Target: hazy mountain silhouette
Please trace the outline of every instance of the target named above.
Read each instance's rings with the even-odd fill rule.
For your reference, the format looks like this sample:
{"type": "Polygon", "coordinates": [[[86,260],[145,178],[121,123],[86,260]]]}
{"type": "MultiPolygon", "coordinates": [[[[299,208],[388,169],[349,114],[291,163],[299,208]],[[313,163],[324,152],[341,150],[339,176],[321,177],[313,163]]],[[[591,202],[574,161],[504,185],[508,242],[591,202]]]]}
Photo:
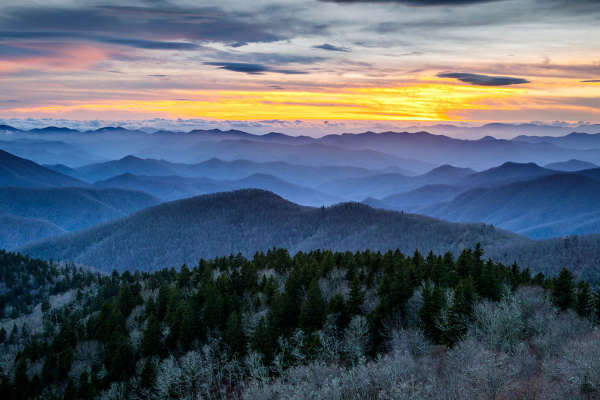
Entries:
{"type": "MultiPolygon", "coordinates": [[[[593,133],[573,132],[564,136],[532,136],[522,135],[518,136],[513,139],[515,141],[531,143],[549,143],[566,148],[583,150],[590,149],[596,149],[600,148],[600,133],[593,133]]],[[[599,128],[596,132],[600,131],[599,128]]]]}
{"type": "Polygon", "coordinates": [[[160,160],[144,159],[130,155],[117,160],[84,166],[76,169],[75,173],[82,178],[90,182],[102,180],[127,173],[135,175],[163,176],[178,175],[178,169],[174,164],[160,160]]]}
{"type": "Polygon", "coordinates": [[[534,163],[521,163],[507,162],[499,166],[481,172],[469,175],[460,181],[460,186],[493,186],[505,183],[527,180],[533,178],[556,174],[556,171],[541,167],[534,163]]]}
{"type": "Polygon", "coordinates": [[[578,174],[562,173],[489,188],[477,188],[463,192],[451,201],[431,206],[422,210],[424,214],[456,222],[470,222],[475,221],[489,223],[499,227],[535,238],[543,238],[580,233],[595,233],[598,226],[586,222],[584,216],[598,212],[598,204],[600,204],[600,182],[590,177],[578,174]]]}
{"type": "Polygon", "coordinates": [[[46,168],[29,160],[18,157],[4,151],[0,150],[0,186],[27,187],[33,188],[42,187],[85,186],[85,183],[71,177],[56,172],[46,168]]]}
{"type": "Polygon", "coordinates": [[[393,173],[387,173],[363,177],[335,180],[318,185],[317,189],[326,193],[357,201],[370,197],[380,198],[410,189],[420,185],[412,178],[401,174],[393,173]]]}
{"type": "Polygon", "coordinates": [[[460,187],[438,184],[426,185],[413,190],[388,196],[381,199],[377,199],[371,198],[365,199],[364,203],[373,207],[393,210],[419,213],[423,209],[435,204],[451,200],[466,189],[460,187]]]}
{"type": "Polygon", "coordinates": [[[599,166],[593,163],[588,162],[574,159],[566,161],[547,164],[545,168],[551,169],[559,171],[571,172],[584,170],[589,169],[598,168],[599,166]]]}
{"type": "Polygon", "coordinates": [[[104,158],[95,154],[93,150],[91,151],[75,143],[77,139],[70,142],[48,138],[38,138],[34,139],[26,138],[21,138],[13,140],[0,140],[0,149],[20,157],[35,161],[40,164],[54,164],[67,163],[71,166],[79,166],[103,160],[104,158]]]}
{"type": "MultiPolygon", "coordinates": [[[[22,188],[6,187],[0,189],[0,215],[11,215],[48,221],[65,230],[75,230],[80,229],[126,216],[136,211],[159,203],[159,200],[145,193],[130,190],[112,189],[101,190],[82,188],[22,188]]],[[[8,228],[4,226],[1,230],[8,228]]]]}
{"type": "Polygon", "coordinates": [[[53,166],[57,171],[71,174],[89,182],[108,179],[119,175],[126,174],[154,176],[168,176],[177,175],[183,177],[202,177],[217,180],[232,180],[245,178],[254,174],[268,174],[293,183],[304,186],[314,186],[332,179],[341,179],[353,177],[362,177],[387,172],[393,172],[414,175],[412,172],[395,167],[388,168],[384,170],[372,170],[363,168],[342,166],[312,166],[292,164],[284,162],[257,162],[246,160],[225,161],[216,158],[212,158],[201,163],[187,164],[154,159],[143,159],[132,156],[127,156],[121,159],[108,162],[88,165],[77,169],[66,170],[59,166],[53,166]]]}
{"type": "Polygon", "coordinates": [[[468,176],[476,173],[477,172],[469,168],[461,168],[446,164],[445,164],[415,178],[415,181],[424,184],[444,184],[449,185],[458,183],[468,176]]]}
{"type": "Polygon", "coordinates": [[[393,155],[400,158],[412,158],[435,164],[448,164],[479,169],[489,168],[508,161],[521,163],[532,162],[544,164],[575,158],[592,162],[600,160],[600,149],[586,150],[565,148],[545,141],[539,141],[532,143],[527,141],[496,139],[490,136],[479,140],[471,140],[457,139],[442,135],[436,135],[426,132],[386,132],[380,133],[366,132],[359,134],[329,135],[319,139],[319,142],[350,149],[369,149],[393,155]]]}
{"type": "MultiPolygon", "coordinates": [[[[274,132],[264,135],[253,134],[237,130],[197,130],[186,133],[161,130],[151,133],[141,130],[132,130],[119,127],[105,127],[94,131],[80,132],[59,128],[46,128],[34,132],[20,131],[5,131],[11,137],[40,141],[62,141],[64,146],[76,146],[82,151],[77,160],[37,158],[32,154],[20,154],[41,163],[51,164],[62,163],[70,166],[81,165],[81,158],[90,158],[89,163],[104,159],[118,159],[130,154],[143,158],[165,159],[174,162],[196,163],[215,157],[230,161],[240,159],[262,162],[294,160],[297,164],[314,165],[339,165],[376,169],[394,166],[419,173],[423,173],[437,165],[448,164],[482,170],[510,161],[522,163],[533,162],[543,165],[570,159],[576,159],[600,164],[600,148],[597,135],[583,133],[574,133],[561,137],[521,136],[513,140],[497,139],[491,136],[475,140],[458,139],[443,135],[426,132],[393,132],[328,135],[321,138],[296,137],[274,132]]],[[[480,128],[488,134],[503,134],[503,129],[513,129],[513,124],[490,124],[480,128]]],[[[520,124],[519,132],[529,128],[533,134],[540,132],[540,126],[533,124],[520,124]]],[[[447,126],[448,132],[455,134],[463,129],[447,126]]],[[[552,132],[564,133],[564,126],[552,132]]],[[[437,126],[436,131],[442,130],[444,126],[437,126]]],[[[587,125],[586,130],[595,128],[587,125]]]]}
{"type": "Polygon", "coordinates": [[[271,191],[287,199],[300,204],[319,206],[332,204],[341,200],[340,198],[322,193],[310,188],[298,186],[267,174],[256,174],[237,180],[217,180],[206,178],[194,178],[175,176],[139,176],[131,174],[125,174],[106,180],[97,182],[94,186],[101,188],[120,188],[144,191],[164,200],[175,200],[205,194],[247,188],[257,188],[271,191]]]}

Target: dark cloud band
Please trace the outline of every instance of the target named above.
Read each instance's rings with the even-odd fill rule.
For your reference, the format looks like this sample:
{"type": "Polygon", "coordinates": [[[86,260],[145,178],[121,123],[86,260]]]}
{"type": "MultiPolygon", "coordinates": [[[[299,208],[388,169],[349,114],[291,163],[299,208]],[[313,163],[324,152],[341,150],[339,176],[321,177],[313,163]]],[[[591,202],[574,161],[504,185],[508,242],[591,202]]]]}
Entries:
{"type": "Polygon", "coordinates": [[[330,51],[343,52],[350,52],[350,49],[345,47],[336,46],[328,43],[323,43],[325,44],[317,45],[313,46],[313,48],[330,51]]]}
{"type": "Polygon", "coordinates": [[[503,76],[492,76],[479,74],[467,73],[439,73],[437,76],[441,78],[451,78],[456,79],[463,82],[481,86],[504,86],[518,84],[522,84],[529,83],[527,79],[503,76]]]}
{"type": "Polygon", "coordinates": [[[265,65],[252,63],[243,63],[221,62],[204,62],[205,65],[217,66],[222,69],[231,71],[244,73],[254,75],[262,74],[268,72],[284,74],[305,74],[306,72],[297,70],[285,69],[278,69],[270,67],[265,65]]]}
{"type": "Polygon", "coordinates": [[[368,3],[395,3],[407,5],[412,6],[456,6],[476,4],[486,3],[500,1],[504,0],[320,0],[320,1],[340,3],[341,4],[368,3]]]}

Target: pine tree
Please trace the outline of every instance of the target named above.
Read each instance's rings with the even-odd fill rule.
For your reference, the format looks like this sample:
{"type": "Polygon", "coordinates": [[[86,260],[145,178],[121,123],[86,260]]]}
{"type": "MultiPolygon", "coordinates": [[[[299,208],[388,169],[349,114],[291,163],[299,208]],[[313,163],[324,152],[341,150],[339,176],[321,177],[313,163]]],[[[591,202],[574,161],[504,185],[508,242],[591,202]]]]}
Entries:
{"type": "Polygon", "coordinates": [[[423,288],[422,293],[423,301],[423,305],[419,312],[425,335],[434,343],[440,343],[442,334],[442,331],[439,326],[438,321],[442,311],[445,306],[445,296],[443,290],[438,286],[433,287],[428,280],[423,288]]]}
{"type": "Polygon", "coordinates": [[[135,373],[136,359],[133,349],[126,336],[116,333],[111,339],[107,347],[108,351],[105,357],[105,362],[107,369],[109,379],[113,381],[123,381],[130,377],[135,373]]]}
{"type": "Polygon", "coordinates": [[[325,320],[326,314],[326,306],[317,280],[315,278],[310,284],[308,289],[306,298],[301,308],[300,315],[300,327],[306,332],[310,333],[321,328],[325,320]]]}
{"type": "Polygon", "coordinates": [[[587,318],[591,317],[593,315],[594,307],[594,300],[593,295],[589,286],[586,282],[582,281],[578,285],[576,297],[575,308],[576,312],[582,317],[587,318]]]}
{"type": "Polygon", "coordinates": [[[365,294],[362,290],[362,285],[359,278],[356,275],[352,282],[350,290],[349,297],[347,304],[347,311],[351,316],[356,315],[362,314],[361,307],[364,301],[365,294]]]}
{"type": "Polygon", "coordinates": [[[129,284],[126,283],[120,288],[117,303],[118,308],[124,316],[128,316],[137,304],[136,297],[133,292],[129,284]]]}
{"type": "Polygon", "coordinates": [[[244,354],[246,349],[246,342],[244,333],[242,327],[241,319],[238,313],[234,311],[229,316],[227,320],[224,335],[224,341],[230,351],[230,355],[236,354],[240,356],[244,354]]]}
{"type": "Polygon", "coordinates": [[[448,313],[448,325],[443,335],[443,340],[447,345],[452,346],[466,334],[468,322],[471,320],[476,299],[476,292],[473,280],[469,277],[460,281],[454,292],[453,301],[448,313]]]}
{"type": "Polygon", "coordinates": [[[179,339],[184,349],[188,349],[192,343],[194,339],[194,319],[193,304],[188,304],[184,307],[183,316],[180,328],[179,339]]]}
{"type": "Polygon", "coordinates": [[[567,269],[563,268],[558,276],[555,280],[552,290],[552,294],[553,300],[556,306],[562,311],[563,311],[573,306],[574,300],[574,289],[575,287],[572,273],[567,269]]]}
{"type": "Polygon", "coordinates": [[[168,284],[163,282],[163,283],[160,287],[158,295],[157,304],[157,315],[158,319],[162,321],[165,317],[167,313],[170,297],[170,290],[168,284]]]}
{"type": "Polygon", "coordinates": [[[497,275],[495,266],[491,260],[487,260],[489,261],[482,267],[479,284],[478,286],[480,295],[493,301],[499,301],[501,297],[502,293],[502,283],[500,277],[497,275]]]}
{"type": "Polygon", "coordinates": [[[78,384],[77,393],[77,398],[82,399],[88,399],[93,398],[93,392],[92,387],[89,380],[89,376],[87,372],[83,372],[80,376],[78,384]]]}
{"type": "Polygon", "coordinates": [[[600,323],[600,288],[599,288],[595,295],[595,312],[596,322],[599,323],[600,323]]]}
{"type": "Polygon", "coordinates": [[[41,309],[43,313],[45,313],[49,311],[51,307],[50,303],[48,299],[44,299],[43,303],[42,301],[41,309]]]}
{"type": "Polygon", "coordinates": [[[161,329],[159,320],[152,314],[147,320],[142,341],[141,349],[144,356],[151,356],[157,354],[161,354],[162,345],[161,341],[162,337],[161,329]]]}
{"type": "Polygon", "coordinates": [[[346,303],[343,296],[339,293],[336,293],[331,299],[329,303],[327,312],[335,317],[335,323],[337,328],[341,331],[345,328],[350,321],[351,317],[346,303]]]}
{"type": "Polygon", "coordinates": [[[251,345],[252,349],[263,354],[265,362],[268,363],[272,360],[273,356],[273,341],[270,334],[266,319],[262,316],[254,331],[253,336],[251,340],[251,345]]]}
{"type": "Polygon", "coordinates": [[[147,358],[145,359],[140,378],[140,386],[145,389],[151,389],[154,385],[155,380],[156,376],[156,368],[155,364],[151,358],[147,358]]]}

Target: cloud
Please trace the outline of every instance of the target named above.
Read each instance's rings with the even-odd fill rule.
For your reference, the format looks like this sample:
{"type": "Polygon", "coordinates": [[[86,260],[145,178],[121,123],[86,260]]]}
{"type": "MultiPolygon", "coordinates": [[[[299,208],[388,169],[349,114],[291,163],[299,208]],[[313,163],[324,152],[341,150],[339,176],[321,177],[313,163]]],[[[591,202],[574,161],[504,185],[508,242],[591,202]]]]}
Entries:
{"type": "Polygon", "coordinates": [[[252,63],[219,62],[206,62],[203,64],[208,65],[217,66],[223,69],[236,72],[240,72],[248,74],[256,75],[261,74],[268,72],[284,74],[306,74],[306,72],[297,70],[283,69],[278,69],[270,67],[265,65],[252,63]]]}
{"type": "Polygon", "coordinates": [[[33,40],[40,41],[57,40],[55,39],[74,41],[87,41],[100,43],[120,45],[135,48],[161,50],[194,50],[200,48],[196,44],[188,42],[176,42],[139,39],[115,37],[98,35],[78,34],[75,36],[70,32],[34,31],[36,32],[8,32],[4,31],[0,33],[0,40],[23,41],[33,40]]]}
{"type": "Polygon", "coordinates": [[[87,39],[108,43],[128,45],[134,47],[156,49],[193,49],[193,44],[184,41],[235,43],[270,42],[286,38],[286,36],[272,33],[262,24],[257,21],[242,19],[238,13],[228,12],[216,7],[180,9],[175,6],[157,4],[152,7],[116,7],[112,6],[98,7],[91,6],[75,8],[43,6],[39,7],[30,7],[6,8],[0,16],[0,28],[5,35],[9,34],[26,39],[28,34],[33,38],[40,36],[29,29],[76,40],[83,36],[87,39]]]}
{"type": "Polygon", "coordinates": [[[346,47],[342,47],[333,45],[328,43],[323,43],[325,44],[317,45],[313,46],[313,48],[325,50],[329,51],[344,52],[350,52],[350,49],[346,47]]]}
{"type": "Polygon", "coordinates": [[[596,80],[583,80],[579,82],[586,83],[600,83],[600,79],[596,80]]]}
{"type": "Polygon", "coordinates": [[[44,50],[28,48],[11,46],[12,45],[6,45],[0,44],[0,59],[26,59],[36,57],[44,57],[49,55],[49,52],[44,50]]]}
{"type": "Polygon", "coordinates": [[[502,76],[493,76],[469,73],[440,73],[436,75],[441,78],[452,78],[457,79],[463,82],[481,86],[504,86],[509,85],[529,83],[529,81],[525,79],[512,77],[502,76]]]}
{"type": "Polygon", "coordinates": [[[476,4],[486,3],[500,1],[505,1],[503,0],[320,0],[320,1],[340,3],[341,4],[368,3],[395,3],[407,5],[412,6],[456,6],[476,4]]]}

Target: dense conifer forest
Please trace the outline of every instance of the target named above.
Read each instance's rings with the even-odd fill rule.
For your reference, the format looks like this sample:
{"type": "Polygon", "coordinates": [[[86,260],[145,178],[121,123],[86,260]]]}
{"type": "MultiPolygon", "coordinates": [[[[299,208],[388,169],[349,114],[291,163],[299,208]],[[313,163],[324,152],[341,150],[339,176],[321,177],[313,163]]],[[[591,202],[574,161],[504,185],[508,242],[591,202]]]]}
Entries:
{"type": "Polygon", "coordinates": [[[565,269],[557,276],[532,275],[529,270],[488,260],[479,245],[458,255],[362,251],[357,253],[322,251],[292,254],[277,248],[247,259],[239,255],[200,261],[196,266],[148,272],[102,274],[68,265],[57,265],[13,253],[0,252],[0,388],[3,399],[314,399],[472,399],[597,398],[600,394],[600,338],[596,325],[600,319],[600,300],[595,290],[565,269]]]}

